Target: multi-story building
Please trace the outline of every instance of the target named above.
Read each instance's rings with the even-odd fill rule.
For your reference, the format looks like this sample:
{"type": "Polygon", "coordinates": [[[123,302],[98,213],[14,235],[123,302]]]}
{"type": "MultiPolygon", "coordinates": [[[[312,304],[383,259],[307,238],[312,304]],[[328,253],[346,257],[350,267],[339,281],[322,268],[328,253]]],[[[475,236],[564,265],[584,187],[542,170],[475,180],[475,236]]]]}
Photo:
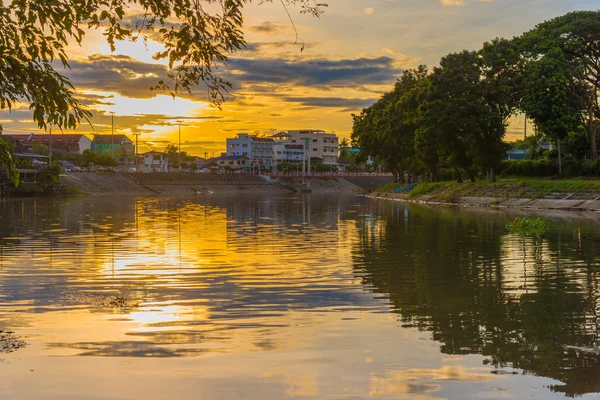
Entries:
{"type": "Polygon", "coordinates": [[[269,168],[273,165],[273,152],[274,140],[271,138],[258,137],[257,135],[251,135],[247,133],[240,133],[234,138],[226,138],[226,145],[227,149],[226,156],[244,156],[248,158],[252,164],[262,166],[269,168]]]}
{"type": "Polygon", "coordinates": [[[307,149],[307,157],[311,157],[311,162],[321,162],[327,165],[338,165],[338,137],[334,134],[328,134],[321,130],[289,130],[287,133],[287,142],[292,145],[308,146],[307,149]]]}
{"type": "Polygon", "coordinates": [[[304,146],[300,144],[291,144],[289,135],[285,132],[280,132],[272,136],[274,140],[273,155],[273,160],[275,165],[282,163],[302,163],[304,152],[304,146]]]}
{"type": "Polygon", "coordinates": [[[96,134],[90,148],[96,153],[109,155],[117,159],[121,159],[125,160],[129,158],[135,158],[135,147],[131,139],[129,139],[126,135],[118,134],[113,135],[109,134],[104,135],[96,134]]]}

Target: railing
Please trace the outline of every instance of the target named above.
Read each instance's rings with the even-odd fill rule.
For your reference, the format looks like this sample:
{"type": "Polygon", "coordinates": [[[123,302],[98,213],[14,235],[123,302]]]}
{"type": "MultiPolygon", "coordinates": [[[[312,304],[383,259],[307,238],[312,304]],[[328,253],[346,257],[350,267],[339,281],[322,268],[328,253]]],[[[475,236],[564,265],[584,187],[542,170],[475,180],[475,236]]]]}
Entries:
{"type": "MultiPolygon", "coordinates": [[[[307,174],[306,172],[306,176],[315,177],[377,177],[391,177],[394,175],[391,173],[361,173],[339,172],[319,172],[307,174]]],[[[301,172],[298,173],[294,172],[279,172],[281,173],[276,173],[268,174],[272,177],[301,177],[303,176],[301,172]]]]}

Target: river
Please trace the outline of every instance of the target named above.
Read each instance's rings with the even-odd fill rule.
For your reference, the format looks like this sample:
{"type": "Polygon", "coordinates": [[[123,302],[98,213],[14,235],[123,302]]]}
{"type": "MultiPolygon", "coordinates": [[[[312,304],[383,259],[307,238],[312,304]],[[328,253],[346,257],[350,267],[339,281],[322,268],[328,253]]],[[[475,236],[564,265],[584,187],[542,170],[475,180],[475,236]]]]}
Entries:
{"type": "Polygon", "coordinates": [[[97,196],[66,199],[8,200],[0,204],[0,328],[27,346],[0,353],[0,398],[5,399],[371,399],[525,399],[600,398],[600,273],[600,225],[584,219],[546,215],[550,230],[541,238],[523,238],[507,232],[505,226],[513,217],[506,212],[412,205],[373,200],[363,197],[308,194],[283,196],[198,196],[190,198],[97,196]]]}

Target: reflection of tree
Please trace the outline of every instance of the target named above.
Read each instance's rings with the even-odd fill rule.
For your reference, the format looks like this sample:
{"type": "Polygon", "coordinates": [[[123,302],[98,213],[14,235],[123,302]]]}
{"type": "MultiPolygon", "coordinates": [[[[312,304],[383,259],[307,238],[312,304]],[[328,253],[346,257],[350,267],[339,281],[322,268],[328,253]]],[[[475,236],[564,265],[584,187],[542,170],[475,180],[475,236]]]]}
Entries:
{"type": "Polygon", "coordinates": [[[405,217],[392,216],[378,232],[359,223],[361,242],[355,253],[355,270],[375,292],[385,293],[404,324],[432,332],[433,338],[441,343],[441,351],[450,354],[482,354],[497,368],[512,366],[533,374],[558,379],[566,384],[551,389],[573,396],[600,390],[600,354],[580,349],[592,348],[598,344],[596,304],[596,279],[594,260],[598,246],[598,236],[577,234],[575,227],[564,224],[560,232],[552,232],[543,240],[525,239],[528,252],[525,261],[506,257],[507,248],[524,244],[505,232],[503,214],[488,214],[480,215],[450,210],[434,210],[417,207],[397,210],[405,217]],[[587,274],[563,266],[582,262],[587,266],[587,274]],[[524,267],[525,272],[516,285],[514,271],[523,271],[524,267]]]}

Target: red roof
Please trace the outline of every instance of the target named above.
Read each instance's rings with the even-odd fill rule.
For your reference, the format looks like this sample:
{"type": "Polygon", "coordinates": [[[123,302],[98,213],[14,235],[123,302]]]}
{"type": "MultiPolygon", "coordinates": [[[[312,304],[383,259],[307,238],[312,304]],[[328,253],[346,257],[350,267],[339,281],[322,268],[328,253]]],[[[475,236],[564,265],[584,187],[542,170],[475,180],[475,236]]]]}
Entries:
{"type": "Polygon", "coordinates": [[[54,144],[67,143],[78,143],[84,135],[82,134],[56,134],[52,135],[48,134],[35,134],[13,134],[3,135],[3,137],[9,138],[20,141],[22,143],[49,143],[50,141],[54,144]]]}

